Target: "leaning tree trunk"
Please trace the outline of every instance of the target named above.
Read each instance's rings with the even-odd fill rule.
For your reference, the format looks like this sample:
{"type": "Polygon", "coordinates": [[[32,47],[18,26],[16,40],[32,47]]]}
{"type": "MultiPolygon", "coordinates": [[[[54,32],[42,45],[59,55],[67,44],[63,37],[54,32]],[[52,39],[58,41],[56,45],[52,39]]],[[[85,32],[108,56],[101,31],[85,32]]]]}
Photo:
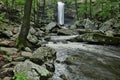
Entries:
{"type": "Polygon", "coordinates": [[[17,45],[19,48],[23,48],[24,46],[28,46],[27,40],[27,36],[29,32],[30,26],[30,20],[31,10],[32,4],[32,0],[26,0],[26,2],[24,8],[24,14],[23,21],[20,33],[18,39],[17,45]]]}

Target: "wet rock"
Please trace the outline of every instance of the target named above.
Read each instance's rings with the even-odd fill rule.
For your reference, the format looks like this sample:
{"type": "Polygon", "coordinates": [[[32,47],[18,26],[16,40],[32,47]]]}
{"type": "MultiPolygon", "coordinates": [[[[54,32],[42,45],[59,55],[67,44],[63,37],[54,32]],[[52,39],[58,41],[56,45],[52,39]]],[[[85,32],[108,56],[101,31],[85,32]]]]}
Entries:
{"type": "Polygon", "coordinates": [[[32,59],[33,60],[37,63],[40,64],[42,64],[47,61],[51,63],[51,60],[53,64],[53,62],[56,58],[56,51],[53,49],[49,47],[41,47],[39,48],[33,52],[32,59]]]}
{"type": "Polygon", "coordinates": [[[38,40],[38,38],[34,35],[28,34],[27,39],[33,44],[37,44],[38,40]]]}
{"type": "Polygon", "coordinates": [[[68,57],[61,63],[64,63],[68,65],[71,65],[77,63],[75,62],[79,62],[79,58],[77,57],[68,57]]]}
{"type": "Polygon", "coordinates": [[[46,80],[53,75],[48,71],[48,70],[43,67],[36,64],[28,60],[24,61],[26,62],[22,62],[16,65],[14,69],[14,72],[15,74],[21,72],[25,72],[27,74],[28,80],[46,80]]]}
{"type": "Polygon", "coordinates": [[[102,34],[91,33],[88,33],[81,35],[76,38],[77,41],[82,41],[92,43],[104,44],[113,45],[119,45],[120,43],[120,38],[116,37],[114,37],[106,36],[102,34]]]}
{"type": "Polygon", "coordinates": [[[76,35],[77,33],[75,31],[67,29],[59,29],[57,33],[59,35],[76,35]]]}
{"type": "Polygon", "coordinates": [[[18,49],[14,48],[0,47],[1,52],[2,51],[6,53],[5,54],[9,55],[16,54],[18,51],[18,49]]]}
{"type": "Polygon", "coordinates": [[[115,19],[114,21],[114,19],[111,19],[103,23],[99,29],[100,31],[104,32],[108,30],[111,30],[114,24],[115,19]]]}
{"type": "Polygon", "coordinates": [[[65,74],[61,74],[63,75],[60,75],[60,79],[61,78],[64,80],[70,80],[68,79],[67,78],[65,74]]]}

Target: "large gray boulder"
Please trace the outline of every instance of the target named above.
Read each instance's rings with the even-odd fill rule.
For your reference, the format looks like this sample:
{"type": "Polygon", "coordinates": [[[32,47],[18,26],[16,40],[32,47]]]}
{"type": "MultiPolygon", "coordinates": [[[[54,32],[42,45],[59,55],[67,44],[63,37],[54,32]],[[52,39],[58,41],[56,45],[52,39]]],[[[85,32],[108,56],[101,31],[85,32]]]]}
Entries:
{"type": "Polygon", "coordinates": [[[119,37],[115,37],[107,36],[102,34],[92,33],[86,33],[81,35],[80,35],[76,37],[76,40],[80,42],[81,41],[92,43],[104,44],[113,45],[119,45],[120,43],[120,38],[119,37]]]}
{"type": "Polygon", "coordinates": [[[33,54],[31,60],[36,63],[40,65],[42,65],[48,69],[50,71],[54,72],[55,68],[54,65],[54,61],[56,58],[56,51],[53,49],[49,47],[41,47],[39,48],[33,52],[33,54]]]}
{"type": "Polygon", "coordinates": [[[14,67],[14,73],[17,74],[23,72],[27,74],[27,76],[28,80],[46,80],[53,75],[52,74],[52,73],[47,70],[47,69],[32,62],[28,60],[24,61],[26,62],[22,62],[18,64],[14,67]]]}

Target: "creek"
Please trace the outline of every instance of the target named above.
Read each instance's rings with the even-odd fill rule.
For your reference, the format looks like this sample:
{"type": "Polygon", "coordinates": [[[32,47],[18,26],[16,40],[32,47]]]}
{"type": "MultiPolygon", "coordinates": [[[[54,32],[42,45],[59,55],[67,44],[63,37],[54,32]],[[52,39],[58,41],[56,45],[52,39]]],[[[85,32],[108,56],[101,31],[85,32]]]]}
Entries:
{"type": "Polygon", "coordinates": [[[70,42],[65,44],[61,43],[48,43],[47,46],[54,48],[57,52],[57,58],[55,62],[55,73],[53,77],[49,80],[120,80],[120,47],[109,46],[95,45],[88,44],[82,43],[70,42]],[[64,79],[60,78],[61,75],[62,77],[63,75],[64,79]]]}

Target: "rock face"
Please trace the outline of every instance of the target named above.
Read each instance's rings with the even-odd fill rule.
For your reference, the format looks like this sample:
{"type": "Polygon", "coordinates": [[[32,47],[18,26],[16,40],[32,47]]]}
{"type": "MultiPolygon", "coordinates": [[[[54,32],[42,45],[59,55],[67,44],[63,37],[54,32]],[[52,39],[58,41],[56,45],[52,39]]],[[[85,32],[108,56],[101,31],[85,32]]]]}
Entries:
{"type": "Polygon", "coordinates": [[[37,65],[32,62],[28,60],[24,61],[26,62],[22,62],[16,65],[14,69],[14,73],[16,74],[21,72],[25,72],[27,75],[28,80],[46,80],[53,75],[48,71],[48,70],[41,66],[37,65]]]}
{"type": "Polygon", "coordinates": [[[56,58],[56,51],[53,49],[49,47],[41,47],[39,48],[33,52],[33,54],[31,60],[36,63],[40,65],[42,65],[48,69],[48,70],[53,72],[55,68],[54,67],[54,61],[56,58]]]}

